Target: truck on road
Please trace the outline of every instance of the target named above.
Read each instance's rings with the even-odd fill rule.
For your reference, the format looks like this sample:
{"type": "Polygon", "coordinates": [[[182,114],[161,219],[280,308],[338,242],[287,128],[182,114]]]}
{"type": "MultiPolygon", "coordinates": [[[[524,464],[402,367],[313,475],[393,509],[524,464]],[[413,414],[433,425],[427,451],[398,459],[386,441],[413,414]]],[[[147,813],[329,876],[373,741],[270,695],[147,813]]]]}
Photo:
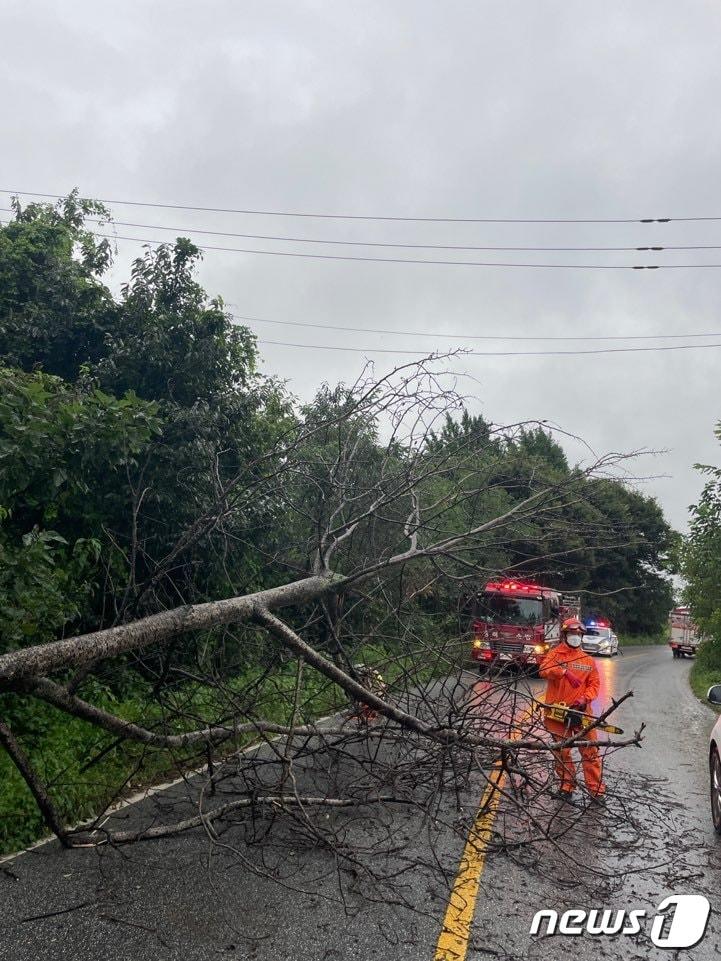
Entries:
{"type": "Polygon", "coordinates": [[[531,582],[512,580],[500,580],[487,582],[481,590],[465,596],[462,607],[463,630],[471,634],[471,659],[482,667],[513,666],[534,672],[548,649],[559,640],[561,620],[577,601],[575,597],[564,603],[564,596],[557,590],[531,582]]]}
{"type": "Polygon", "coordinates": [[[679,606],[671,611],[669,617],[669,643],[674,658],[679,658],[685,656],[694,656],[701,641],[701,637],[697,627],[692,621],[689,607],[679,606]]]}

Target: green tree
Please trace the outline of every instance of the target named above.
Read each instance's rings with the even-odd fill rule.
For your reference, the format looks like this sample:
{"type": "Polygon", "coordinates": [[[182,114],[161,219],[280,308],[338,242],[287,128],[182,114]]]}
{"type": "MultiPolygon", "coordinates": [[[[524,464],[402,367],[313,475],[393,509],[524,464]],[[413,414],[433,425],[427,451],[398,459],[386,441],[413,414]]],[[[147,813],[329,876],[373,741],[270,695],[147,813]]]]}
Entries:
{"type": "MultiPolygon", "coordinates": [[[[693,617],[707,641],[700,649],[699,659],[706,668],[721,669],[721,468],[708,465],[696,465],[707,478],[698,503],[691,508],[691,520],[689,533],[681,549],[681,571],[685,579],[684,599],[690,606],[693,617]]],[[[721,421],[715,428],[715,436],[721,441],[721,421]]]]}
{"type": "Polygon", "coordinates": [[[161,428],[156,405],[142,401],[130,393],[119,400],[98,390],[88,391],[41,372],[31,374],[0,367],[0,647],[8,649],[53,638],[69,624],[76,630],[102,621],[106,584],[118,577],[121,586],[125,562],[108,533],[122,528],[131,512],[131,479],[161,428]]]}
{"type": "MultiPolygon", "coordinates": [[[[249,527],[263,528],[263,505],[250,499],[237,509],[239,491],[252,489],[267,468],[266,455],[294,423],[283,387],[257,373],[255,339],[248,329],[234,324],[218,298],[211,300],[195,278],[200,252],[186,238],[145,253],[133,263],[130,278],[117,301],[101,279],[110,262],[111,249],[107,241],[98,241],[85,225],[88,215],[108,216],[102,205],[81,200],[74,194],[57,205],[35,204],[23,209],[15,202],[15,219],[0,229],[0,359],[9,367],[53,373],[85,390],[119,398],[131,394],[155,404],[162,427],[147,452],[134,496],[142,502],[142,510],[132,509],[118,525],[107,524],[105,530],[130,560],[133,587],[123,603],[132,604],[141,597],[145,610],[182,598],[189,601],[258,582],[261,561],[246,533],[249,527]]],[[[118,496],[127,498],[127,478],[118,496]]]]}
{"type": "Polygon", "coordinates": [[[75,193],[56,206],[35,203],[23,209],[16,199],[13,203],[15,218],[0,229],[0,355],[4,364],[29,371],[39,368],[70,381],[76,379],[83,364],[98,362],[106,352],[105,336],[117,323],[117,309],[110,292],[100,279],[110,262],[110,247],[107,240],[98,240],[85,227],[85,219],[91,215],[106,219],[107,211],[99,203],[79,200],[75,193]]]}
{"type": "Polygon", "coordinates": [[[552,584],[567,591],[583,591],[585,612],[610,617],[618,629],[639,635],[656,633],[664,627],[673,598],[672,586],[668,576],[677,539],[657,502],[617,480],[590,477],[570,466],[562,447],[543,426],[526,426],[500,435],[491,431],[483,418],[472,418],[464,412],[459,422],[449,421],[429,445],[437,458],[445,451],[453,460],[453,469],[446,477],[449,493],[464,483],[463,476],[473,476],[473,487],[461,513],[451,523],[464,524],[487,511],[498,512],[531,495],[539,487],[555,485],[565,495],[555,502],[550,498],[541,513],[514,523],[494,545],[487,544],[474,555],[480,572],[500,568],[552,584]],[[485,483],[478,489],[479,469],[483,471],[485,483]]]}
{"type": "Polygon", "coordinates": [[[130,281],[124,285],[114,324],[105,331],[105,353],[92,370],[104,388],[118,395],[130,390],[147,399],[163,401],[185,409],[202,402],[211,404],[227,402],[230,395],[247,390],[252,385],[256,359],[255,339],[248,329],[232,323],[219,298],[211,299],[193,277],[201,254],[188,239],[179,238],[174,245],[163,245],[154,250],[149,249],[132,264],[130,281]]]}

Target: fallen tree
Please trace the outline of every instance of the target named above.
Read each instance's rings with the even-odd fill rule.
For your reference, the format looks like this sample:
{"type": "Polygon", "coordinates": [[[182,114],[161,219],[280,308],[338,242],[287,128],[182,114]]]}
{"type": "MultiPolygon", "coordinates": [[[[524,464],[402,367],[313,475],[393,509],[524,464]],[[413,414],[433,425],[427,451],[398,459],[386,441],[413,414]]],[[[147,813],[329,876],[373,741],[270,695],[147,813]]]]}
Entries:
{"type": "MultiPolygon", "coordinates": [[[[127,546],[127,558],[143,560],[144,579],[133,562],[119,622],[103,629],[14,650],[0,656],[0,691],[19,699],[35,698],[112,736],[114,748],[126,742],[177,754],[178,771],[203,758],[204,770],[187,779],[181,815],[158,825],[155,809],[149,822],[120,831],[101,813],[81,828],[67,828],[34,764],[6,722],[0,730],[1,741],[32,792],[49,829],[68,847],[128,843],[202,828],[219,845],[222,832],[287,819],[298,833],[379,881],[378,854],[393,847],[393,823],[379,813],[401,805],[463,834],[469,823],[449,817],[468,808],[468,797],[489,786],[518,816],[499,839],[500,845],[549,841],[568,826],[545,814],[542,800],[550,795],[549,761],[558,744],[548,742],[531,691],[505,677],[479,687],[463,667],[466,639],[448,617],[438,620],[443,636],[421,635],[416,627],[429,592],[449,583],[456,592],[508,564],[515,544],[536,540],[536,564],[572,563],[579,548],[611,549],[633,536],[633,531],[593,527],[583,513],[590,479],[611,474],[627,457],[613,453],[572,471],[558,472],[532,463],[523,477],[505,475],[498,448],[539,425],[513,424],[445,446],[434,443],[436,428],[464,403],[429,359],[376,379],[365,375],[351,387],[325,394],[325,405],[234,476],[216,483],[214,496],[165,556],[151,559],[139,538],[127,546]],[[250,498],[261,502],[283,532],[282,542],[267,541],[267,559],[280,583],[263,589],[134,616],[140,610],[160,605],[162,587],[185,552],[211,529],[224,535],[228,552],[245,535],[238,520],[250,498]],[[97,678],[130,669],[154,680],[161,716],[129,719],[95,703],[82,692],[97,678]],[[274,652],[265,675],[238,689],[221,655],[230,636],[234,653],[252,641],[274,652]],[[361,661],[378,636],[393,640],[384,658],[371,657],[389,681],[381,693],[365,680],[361,661]],[[212,689],[214,717],[199,720],[196,708],[182,701],[183,683],[212,689]],[[331,718],[320,722],[302,695],[310,673],[328,694],[331,718]],[[365,705],[380,718],[376,724],[359,724],[348,704],[365,705]],[[277,665],[293,673],[294,683],[280,691],[274,680],[277,665]],[[361,843],[349,824],[358,824],[359,811],[371,841],[361,843]],[[573,546],[559,551],[557,541],[565,535],[573,546]]],[[[604,753],[641,743],[641,730],[626,738],[600,741],[604,753]]],[[[562,743],[584,743],[581,733],[562,743]]],[[[209,451],[210,475],[217,455],[209,451]]]]}

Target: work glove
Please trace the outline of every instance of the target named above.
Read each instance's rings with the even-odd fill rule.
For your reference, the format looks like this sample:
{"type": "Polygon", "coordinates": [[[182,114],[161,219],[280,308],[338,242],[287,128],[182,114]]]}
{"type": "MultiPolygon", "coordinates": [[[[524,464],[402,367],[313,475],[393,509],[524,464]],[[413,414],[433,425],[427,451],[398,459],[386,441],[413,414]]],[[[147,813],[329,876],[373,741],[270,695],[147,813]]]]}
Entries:
{"type": "Polygon", "coordinates": [[[565,674],[565,678],[571,686],[572,688],[576,689],[582,685],[582,681],[575,676],[572,672],[566,669],[565,674]]]}
{"type": "Polygon", "coordinates": [[[571,706],[566,716],[566,726],[572,731],[577,731],[582,728],[584,719],[583,712],[574,706],[571,706]]]}

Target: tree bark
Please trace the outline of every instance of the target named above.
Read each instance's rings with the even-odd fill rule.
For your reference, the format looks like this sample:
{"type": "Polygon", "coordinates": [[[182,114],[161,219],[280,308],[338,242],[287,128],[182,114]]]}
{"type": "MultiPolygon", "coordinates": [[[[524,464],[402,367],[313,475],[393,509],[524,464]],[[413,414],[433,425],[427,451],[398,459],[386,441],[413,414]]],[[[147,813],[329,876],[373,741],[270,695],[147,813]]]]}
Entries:
{"type": "Polygon", "coordinates": [[[68,846],[67,835],[63,827],[61,819],[52,801],[22,748],[10,729],[4,722],[0,721],[0,743],[5,749],[31,791],[47,825],[58,838],[64,846],[68,846]]]}

